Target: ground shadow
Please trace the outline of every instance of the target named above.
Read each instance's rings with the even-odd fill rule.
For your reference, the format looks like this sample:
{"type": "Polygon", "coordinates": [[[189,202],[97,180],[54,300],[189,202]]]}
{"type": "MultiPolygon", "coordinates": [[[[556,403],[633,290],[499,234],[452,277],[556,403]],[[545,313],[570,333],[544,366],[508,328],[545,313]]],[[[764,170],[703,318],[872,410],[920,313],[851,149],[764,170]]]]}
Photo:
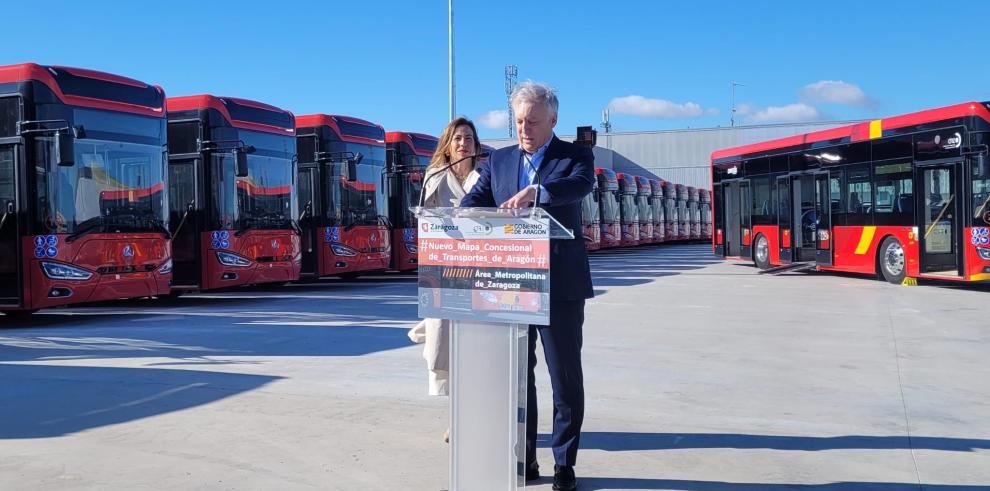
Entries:
{"type": "Polygon", "coordinates": [[[0,439],[46,438],[65,435],[85,430],[182,410],[214,402],[264,386],[280,377],[188,370],[37,365],[0,364],[0,413],[0,439]]]}
{"type": "Polygon", "coordinates": [[[917,491],[921,490],[940,491],[973,491],[990,489],[987,485],[924,484],[912,483],[877,482],[839,482],[816,484],[786,484],[752,483],[663,479],[583,477],[579,476],[579,489],[587,491],[623,489],[638,490],[720,491],[917,491]]]}
{"type": "MultiPolygon", "coordinates": [[[[883,436],[849,435],[829,437],[757,435],[746,434],[702,433],[638,433],[616,432],[582,432],[580,448],[610,451],[628,451],[694,449],[763,449],[797,451],[823,451],[841,449],[868,449],[872,450],[921,449],[944,451],[971,452],[977,450],[990,450],[990,439],[976,439],[916,436],[883,436]]],[[[542,446],[548,446],[549,435],[541,435],[537,442],[542,446]]]]}

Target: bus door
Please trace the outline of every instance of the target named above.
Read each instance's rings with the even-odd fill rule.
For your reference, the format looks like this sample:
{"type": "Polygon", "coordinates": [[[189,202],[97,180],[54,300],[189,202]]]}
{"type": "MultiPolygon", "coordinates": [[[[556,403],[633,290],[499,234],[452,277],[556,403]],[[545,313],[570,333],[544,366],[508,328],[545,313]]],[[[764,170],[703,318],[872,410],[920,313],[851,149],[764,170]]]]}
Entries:
{"type": "Polygon", "coordinates": [[[777,192],[776,194],[778,201],[777,211],[778,227],[778,241],[779,259],[782,264],[786,264],[791,263],[793,259],[792,248],[793,244],[792,231],[792,218],[791,205],[792,201],[790,184],[791,178],[787,176],[781,176],[776,179],[777,192]]]}
{"type": "Polygon", "coordinates": [[[19,306],[21,302],[20,296],[21,282],[19,275],[20,264],[19,227],[17,204],[17,175],[15,161],[18,146],[9,144],[0,146],[0,305],[19,306]]]}
{"type": "Polygon", "coordinates": [[[750,230],[751,210],[749,182],[742,180],[722,183],[724,210],[725,231],[724,235],[725,255],[733,257],[751,258],[750,230]]]}
{"type": "Polygon", "coordinates": [[[917,207],[920,211],[919,234],[921,273],[951,276],[960,276],[959,248],[961,227],[959,210],[961,202],[957,180],[960,166],[958,162],[919,167],[921,192],[916,194],[917,207]]]}
{"type": "Polygon", "coordinates": [[[832,247],[832,240],[833,234],[831,216],[832,204],[830,182],[828,171],[814,174],[816,198],[815,202],[816,228],[815,244],[816,248],[816,264],[829,266],[833,264],[832,247]]]}
{"type": "Polygon", "coordinates": [[[301,244],[302,254],[301,275],[319,275],[319,239],[321,235],[318,229],[321,216],[317,193],[319,182],[318,169],[314,167],[300,167],[298,176],[299,226],[301,230],[301,244]]]}
{"type": "Polygon", "coordinates": [[[172,235],[173,287],[199,287],[201,280],[201,266],[200,259],[201,251],[200,234],[203,228],[202,219],[202,160],[193,158],[170,160],[168,167],[169,209],[169,224],[172,235]]]}
{"type": "Polygon", "coordinates": [[[804,262],[817,261],[817,225],[818,221],[815,176],[807,174],[805,175],[792,175],[791,180],[792,212],[793,222],[791,237],[794,252],[792,262],[804,262]]]}

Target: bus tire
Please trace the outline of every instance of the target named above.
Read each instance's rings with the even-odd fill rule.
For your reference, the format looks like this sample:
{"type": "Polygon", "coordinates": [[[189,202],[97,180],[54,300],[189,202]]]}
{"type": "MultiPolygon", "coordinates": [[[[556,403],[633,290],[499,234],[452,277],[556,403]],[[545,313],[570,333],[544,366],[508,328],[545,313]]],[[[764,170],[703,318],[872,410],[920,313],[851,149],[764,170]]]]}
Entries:
{"type": "Polygon", "coordinates": [[[878,251],[878,261],[880,272],[883,278],[890,283],[895,284],[900,284],[904,279],[906,275],[906,267],[904,256],[904,250],[897,238],[890,236],[882,241],[878,251]]]}
{"type": "Polygon", "coordinates": [[[753,258],[755,266],[762,270],[766,270],[770,268],[770,252],[768,240],[764,234],[758,234],[754,242],[753,251],[753,258]]]}

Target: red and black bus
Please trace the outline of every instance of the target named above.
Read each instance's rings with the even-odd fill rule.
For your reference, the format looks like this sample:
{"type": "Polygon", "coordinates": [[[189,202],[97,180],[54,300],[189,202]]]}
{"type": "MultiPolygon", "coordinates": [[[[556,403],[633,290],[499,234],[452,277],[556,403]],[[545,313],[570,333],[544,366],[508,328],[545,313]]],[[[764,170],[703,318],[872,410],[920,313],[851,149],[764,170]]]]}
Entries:
{"type": "Polygon", "coordinates": [[[962,281],[990,281],[990,162],[987,155],[990,142],[990,103],[970,102],[713,152],[712,163],[715,233],[713,247],[717,255],[751,260],[762,269],[778,266],[875,274],[897,284],[907,277],[962,281]]]}
{"type": "Polygon", "coordinates": [[[596,178],[593,184],[593,190],[582,199],[582,226],[583,230],[582,234],[585,242],[586,250],[591,251],[597,250],[601,248],[601,242],[600,195],[600,189],[596,178]]]}
{"type": "Polygon", "coordinates": [[[639,244],[648,244],[655,243],[654,238],[654,222],[653,211],[650,202],[652,193],[649,180],[641,176],[634,176],[637,189],[636,202],[639,220],[639,244]]]}
{"type": "Polygon", "coordinates": [[[299,278],[301,257],[298,231],[295,177],[295,127],[293,114],[280,108],[249,100],[207,95],[168,98],[168,162],[169,214],[175,252],[173,291],[210,290],[240,285],[294,281],[299,278]]]}
{"type": "Polygon", "coordinates": [[[663,199],[663,180],[651,179],[649,182],[651,191],[649,200],[652,213],[653,225],[653,243],[661,243],[665,241],[665,233],[666,229],[665,220],[665,207],[663,199]]]}
{"type": "Polygon", "coordinates": [[[303,275],[311,277],[334,275],[351,278],[363,273],[387,270],[391,256],[391,243],[384,194],[381,189],[386,153],[384,129],[380,125],[356,118],[336,115],[315,114],[296,117],[299,165],[298,179],[303,251],[303,275]]]}
{"type": "Polygon", "coordinates": [[[712,224],[711,195],[711,191],[706,189],[699,189],[699,196],[700,200],[699,205],[700,211],[701,233],[701,239],[706,240],[710,240],[712,237],[712,224]]]}
{"type": "Polygon", "coordinates": [[[167,294],[172,274],[171,252],[166,225],[166,204],[164,146],[166,142],[165,99],[163,89],[140,81],[91,70],[29,63],[0,67],[0,289],[0,312],[25,313],[56,305],[167,294]]]}
{"type": "Polygon", "coordinates": [[[665,241],[679,241],[679,224],[678,211],[676,199],[676,186],[673,182],[667,181],[661,181],[663,191],[663,195],[665,218],[665,241]]]}
{"type": "Polygon", "coordinates": [[[635,179],[632,175],[621,173],[616,173],[617,183],[618,183],[619,215],[621,223],[621,227],[620,246],[625,247],[638,245],[640,236],[638,207],[636,202],[638,190],[635,179]]]}
{"type": "Polygon", "coordinates": [[[415,270],[418,265],[418,253],[416,219],[410,208],[418,205],[424,172],[430,161],[438,144],[438,138],[426,134],[403,132],[387,132],[385,136],[387,148],[386,169],[386,180],[388,191],[388,215],[392,230],[392,252],[391,269],[402,271],[415,270]]]}
{"type": "Polygon", "coordinates": [[[618,180],[614,171],[604,168],[595,168],[596,179],[598,185],[600,212],[600,249],[618,247],[621,243],[621,220],[619,204],[618,180]]]}
{"type": "Polygon", "coordinates": [[[699,189],[691,186],[687,186],[688,200],[689,228],[689,238],[692,240],[696,240],[702,238],[701,231],[702,226],[701,223],[700,198],[699,189]]]}
{"type": "Polygon", "coordinates": [[[688,206],[689,196],[687,186],[680,184],[674,184],[675,194],[675,206],[677,210],[677,239],[682,241],[690,239],[690,221],[691,219],[688,206]]]}

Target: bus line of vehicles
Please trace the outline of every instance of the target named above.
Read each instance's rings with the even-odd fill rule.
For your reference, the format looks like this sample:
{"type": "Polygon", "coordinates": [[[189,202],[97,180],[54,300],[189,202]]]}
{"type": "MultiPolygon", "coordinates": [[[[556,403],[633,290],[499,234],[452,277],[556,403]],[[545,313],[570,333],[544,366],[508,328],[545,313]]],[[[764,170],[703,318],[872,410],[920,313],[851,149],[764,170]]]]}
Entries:
{"type": "Polygon", "coordinates": [[[635,176],[605,168],[595,168],[596,179],[592,192],[584,198],[582,206],[583,234],[587,250],[591,251],[621,247],[711,239],[711,196],[707,190],[674,184],[664,180],[635,176]]]}
{"type": "MultiPolygon", "coordinates": [[[[417,268],[417,236],[415,220],[409,211],[418,198],[425,169],[438,143],[437,137],[417,133],[385,132],[380,125],[349,116],[322,114],[296,116],[290,111],[261,102],[210,94],[167,98],[161,87],[117,75],[84,69],[27,63],[0,67],[0,311],[10,314],[27,313],[46,307],[104,300],[171,295],[260,283],[276,284],[330,275],[350,277],[369,272],[417,268]]],[[[596,191],[586,198],[584,234],[589,250],[704,237],[705,200],[689,192],[673,194],[663,182],[596,169],[596,191]]]]}

